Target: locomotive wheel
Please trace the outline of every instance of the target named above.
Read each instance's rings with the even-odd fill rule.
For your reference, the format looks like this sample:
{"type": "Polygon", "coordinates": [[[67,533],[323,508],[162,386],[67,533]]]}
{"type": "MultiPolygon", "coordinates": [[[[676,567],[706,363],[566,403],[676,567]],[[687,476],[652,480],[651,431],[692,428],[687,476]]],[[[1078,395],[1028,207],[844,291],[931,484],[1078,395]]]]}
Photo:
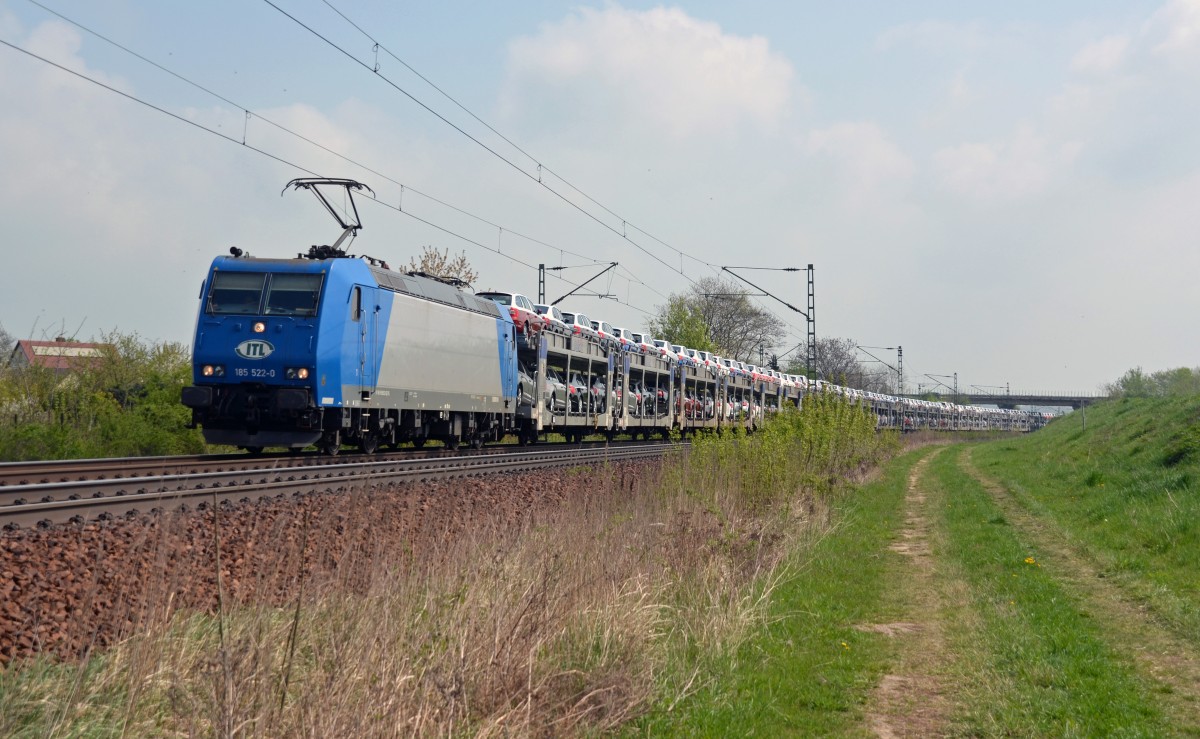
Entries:
{"type": "Polygon", "coordinates": [[[426,442],[426,437],[417,437],[412,440],[413,447],[416,449],[420,449],[424,447],[426,442]]]}
{"type": "Polygon", "coordinates": [[[340,436],[334,432],[334,434],[323,436],[317,446],[319,451],[324,454],[330,456],[336,456],[340,450],[340,436]]]}
{"type": "Polygon", "coordinates": [[[250,446],[244,447],[245,451],[249,454],[254,455],[258,455],[262,453],[264,448],[263,446],[259,446],[250,446]]]}
{"type": "Polygon", "coordinates": [[[477,450],[483,448],[485,442],[482,436],[476,435],[471,438],[469,443],[471,448],[477,450]]]}
{"type": "Polygon", "coordinates": [[[377,435],[373,433],[366,433],[362,435],[359,444],[359,448],[362,453],[369,455],[373,454],[377,451],[379,439],[377,435]]]}
{"type": "Polygon", "coordinates": [[[446,448],[452,451],[457,450],[460,444],[460,438],[456,436],[452,436],[445,440],[445,444],[446,448]]]}

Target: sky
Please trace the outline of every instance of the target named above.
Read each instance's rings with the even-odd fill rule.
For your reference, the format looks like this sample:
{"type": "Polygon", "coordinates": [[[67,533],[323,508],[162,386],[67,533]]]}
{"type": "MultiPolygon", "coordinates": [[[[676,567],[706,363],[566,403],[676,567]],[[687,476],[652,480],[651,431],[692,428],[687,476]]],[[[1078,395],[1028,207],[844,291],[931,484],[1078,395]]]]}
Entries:
{"type": "MultiPolygon", "coordinates": [[[[191,342],[201,282],[212,259],[235,245],[259,257],[288,257],[339,237],[337,225],[308,192],[281,192],[292,177],[346,177],[369,184],[376,196],[356,201],[364,226],[349,250],[404,265],[428,246],[465,254],[481,276],[474,287],[537,294],[537,264],[567,268],[547,272],[547,298],[553,301],[615,260],[620,266],[559,305],[636,331],[670,295],[733,266],[780,301],[805,307],[805,275],[780,269],[815,265],[816,333],[874,347],[903,346],[907,388],[957,374],[960,388],[1010,386],[1014,392],[1095,391],[1127,370],[1197,366],[1200,328],[1200,0],[1015,2],[606,2],[431,3],[331,0],[0,1],[0,325],[17,338],[95,337],[114,331],[165,341],[191,342]]],[[[769,296],[759,299],[790,326],[779,355],[805,341],[805,319],[769,296]]],[[[870,350],[893,364],[894,351],[870,350]]]]}

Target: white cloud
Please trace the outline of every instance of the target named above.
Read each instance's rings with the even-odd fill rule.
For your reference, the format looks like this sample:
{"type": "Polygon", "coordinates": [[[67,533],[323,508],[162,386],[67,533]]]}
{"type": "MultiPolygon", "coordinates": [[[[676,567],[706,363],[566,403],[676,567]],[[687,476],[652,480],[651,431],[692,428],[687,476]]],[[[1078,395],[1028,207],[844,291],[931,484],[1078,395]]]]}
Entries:
{"type": "Polygon", "coordinates": [[[1146,22],[1144,31],[1154,44],[1153,52],[1159,55],[1174,58],[1191,58],[1200,51],[1200,0],[1170,0],[1146,22]]]}
{"type": "Polygon", "coordinates": [[[863,205],[880,197],[883,191],[907,184],[916,170],[913,162],[887,135],[877,124],[868,122],[847,122],[811,132],[805,139],[804,148],[808,155],[830,159],[834,166],[834,175],[848,200],[857,205],[863,205]]]}
{"type": "Polygon", "coordinates": [[[15,15],[6,9],[0,7],[0,34],[9,39],[18,37],[24,35],[24,30],[22,25],[15,15]]]}
{"type": "Polygon", "coordinates": [[[680,137],[734,130],[747,123],[761,130],[772,130],[786,117],[792,93],[793,68],[785,58],[772,52],[766,38],[726,35],[716,23],[697,20],[678,8],[659,8],[638,12],[611,5],[602,10],[583,8],[562,21],[543,24],[537,36],[520,38],[510,44],[507,106],[510,112],[528,105],[544,91],[561,101],[565,93],[576,107],[576,116],[602,112],[605,119],[623,118],[637,125],[650,125],[680,137]]]}
{"type": "Polygon", "coordinates": [[[933,20],[905,23],[885,30],[876,38],[876,49],[880,51],[889,51],[906,45],[932,52],[957,51],[976,51],[987,44],[989,38],[979,22],[956,22],[933,20]]]}
{"type": "Polygon", "coordinates": [[[1130,39],[1123,35],[1114,35],[1089,43],[1076,53],[1071,62],[1072,70],[1083,73],[1105,73],[1113,71],[1121,66],[1127,57],[1130,46],[1130,39]]]}
{"type": "Polygon", "coordinates": [[[966,105],[980,98],[979,94],[975,91],[967,80],[967,70],[961,69],[956,72],[948,88],[948,95],[950,100],[953,105],[958,106],[966,105]]]}
{"type": "Polygon", "coordinates": [[[1052,142],[1023,123],[1008,140],[986,143],[974,142],[943,148],[934,154],[934,162],[943,186],[955,194],[982,201],[1019,199],[1039,194],[1048,188],[1055,179],[1061,178],[1080,152],[1081,146],[1078,142],[1052,142]]]}
{"type": "MultiPolygon", "coordinates": [[[[15,332],[43,331],[48,322],[66,321],[72,329],[83,321],[82,337],[117,327],[150,336],[185,340],[196,308],[192,299],[209,257],[227,248],[231,240],[258,251],[257,244],[269,244],[270,220],[246,202],[247,193],[275,208],[281,185],[294,171],[270,162],[32,58],[7,51],[0,67],[0,133],[0,158],[15,176],[0,179],[0,201],[5,205],[10,242],[29,246],[12,255],[14,274],[39,275],[0,288],[0,318],[15,332]]],[[[30,28],[23,46],[67,68],[156,103],[155,93],[97,68],[86,60],[88,48],[78,31],[55,20],[30,28]]],[[[324,116],[300,105],[268,112],[283,124],[336,146],[345,145],[324,116]]],[[[182,110],[179,115],[241,140],[244,112],[215,107],[182,110]]],[[[293,141],[272,140],[266,148],[304,163],[316,160],[293,141]]],[[[260,121],[250,120],[250,144],[260,144],[271,131],[260,121]]],[[[308,209],[293,207],[298,221],[309,222],[308,209]]]]}

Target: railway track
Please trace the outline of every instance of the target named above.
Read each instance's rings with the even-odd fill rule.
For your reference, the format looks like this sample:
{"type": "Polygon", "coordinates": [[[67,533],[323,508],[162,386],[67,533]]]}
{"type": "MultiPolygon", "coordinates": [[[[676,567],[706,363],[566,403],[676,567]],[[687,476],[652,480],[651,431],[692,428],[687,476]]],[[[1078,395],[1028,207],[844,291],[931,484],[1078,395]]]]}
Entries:
{"type": "MultiPolygon", "coordinates": [[[[0,463],[0,489],[14,485],[128,478],[172,474],[194,474],[242,469],[272,469],[286,467],[337,463],[339,458],[321,455],[313,452],[252,455],[238,452],[231,454],[118,458],[0,463]]],[[[442,448],[417,451],[411,450],[375,455],[374,459],[398,457],[431,457],[446,453],[442,448]]]]}
{"type": "Polygon", "coordinates": [[[681,448],[681,444],[601,444],[588,445],[540,445],[536,447],[495,447],[466,455],[442,450],[352,458],[315,455],[173,457],[0,465],[0,528],[6,529],[119,518],[184,508],[199,508],[231,502],[249,502],[263,498],[386,483],[405,482],[620,461],[656,457],[681,448]]]}

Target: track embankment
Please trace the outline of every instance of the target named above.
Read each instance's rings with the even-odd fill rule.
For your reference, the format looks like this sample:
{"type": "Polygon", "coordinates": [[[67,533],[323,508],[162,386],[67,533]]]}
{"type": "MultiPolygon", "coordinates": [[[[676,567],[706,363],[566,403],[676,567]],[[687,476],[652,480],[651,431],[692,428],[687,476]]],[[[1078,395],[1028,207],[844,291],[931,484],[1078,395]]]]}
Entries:
{"type": "MultiPolygon", "coordinates": [[[[113,643],[184,608],[212,613],[220,602],[280,604],[294,599],[301,582],[365,593],[379,557],[378,542],[390,542],[414,560],[433,544],[488,529],[519,530],[521,522],[540,511],[566,503],[587,504],[578,469],[567,468],[533,473],[516,473],[394,485],[360,486],[324,493],[263,499],[251,503],[210,505],[204,510],[141,517],[137,519],[17,530],[0,535],[0,665],[42,653],[72,660],[113,643]]],[[[632,486],[648,463],[615,463],[607,471],[619,486],[632,486]]]]}

